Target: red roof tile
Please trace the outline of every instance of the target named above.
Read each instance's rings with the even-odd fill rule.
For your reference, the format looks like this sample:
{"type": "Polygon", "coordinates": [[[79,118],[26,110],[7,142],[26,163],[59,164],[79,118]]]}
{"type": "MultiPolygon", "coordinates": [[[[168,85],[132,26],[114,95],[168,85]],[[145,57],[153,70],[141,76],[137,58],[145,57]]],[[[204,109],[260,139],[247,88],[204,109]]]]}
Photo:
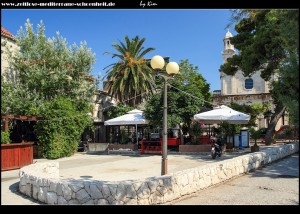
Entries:
{"type": "Polygon", "coordinates": [[[4,34],[9,37],[14,38],[14,36],[7,30],[1,26],[1,34],[4,34]]]}

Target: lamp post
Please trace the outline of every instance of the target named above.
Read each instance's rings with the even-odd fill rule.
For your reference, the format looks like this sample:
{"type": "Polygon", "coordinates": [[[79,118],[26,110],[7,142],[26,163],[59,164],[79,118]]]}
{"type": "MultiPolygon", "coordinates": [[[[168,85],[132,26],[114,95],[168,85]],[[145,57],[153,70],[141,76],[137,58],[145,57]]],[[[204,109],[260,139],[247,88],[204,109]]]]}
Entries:
{"type": "Polygon", "coordinates": [[[166,67],[166,74],[162,69],[165,64],[163,57],[156,55],[151,60],[151,67],[156,71],[159,76],[163,78],[164,82],[164,87],[163,91],[164,95],[163,102],[163,132],[162,153],[162,160],[161,175],[166,175],[167,173],[167,81],[173,77],[168,75],[173,75],[178,73],[179,71],[179,67],[177,63],[175,62],[169,62],[166,67]]]}

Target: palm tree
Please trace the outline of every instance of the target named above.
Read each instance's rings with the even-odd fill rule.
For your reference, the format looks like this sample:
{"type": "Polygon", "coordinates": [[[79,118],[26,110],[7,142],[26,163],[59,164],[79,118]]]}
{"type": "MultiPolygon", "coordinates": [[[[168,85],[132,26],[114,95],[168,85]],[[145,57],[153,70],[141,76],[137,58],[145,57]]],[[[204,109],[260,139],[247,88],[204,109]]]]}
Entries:
{"type": "Polygon", "coordinates": [[[154,92],[155,87],[153,71],[149,66],[147,62],[143,57],[150,51],[154,50],[154,48],[148,48],[146,49],[142,46],[146,38],[141,39],[137,36],[131,40],[125,35],[125,44],[119,40],[120,44],[113,44],[114,49],[116,49],[119,53],[112,53],[106,52],[103,54],[112,54],[112,58],[116,57],[119,58],[119,61],[108,66],[104,69],[108,69],[105,76],[107,80],[104,84],[104,88],[108,90],[108,93],[114,97],[119,101],[125,102],[127,104],[131,106],[135,106],[141,103],[143,99],[154,92]]]}

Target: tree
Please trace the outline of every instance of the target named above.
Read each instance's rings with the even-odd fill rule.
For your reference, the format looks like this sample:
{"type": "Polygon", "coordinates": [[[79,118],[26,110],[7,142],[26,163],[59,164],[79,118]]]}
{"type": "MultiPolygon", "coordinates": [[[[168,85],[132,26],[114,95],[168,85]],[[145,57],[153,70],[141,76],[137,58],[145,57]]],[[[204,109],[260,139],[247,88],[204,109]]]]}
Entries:
{"type": "Polygon", "coordinates": [[[255,139],[254,140],[254,145],[257,146],[258,146],[257,143],[258,138],[259,139],[261,132],[260,134],[260,130],[256,130],[252,127],[248,129],[250,130],[249,131],[251,135],[251,138],[255,139]]]}
{"type": "Polygon", "coordinates": [[[286,64],[280,68],[281,80],[275,87],[276,87],[276,89],[280,91],[278,98],[286,107],[289,114],[290,122],[297,129],[299,129],[299,82],[294,80],[299,80],[299,62],[298,57],[296,58],[295,56],[291,56],[291,57],[287,59],[286,64]]]}
{"type": "MultiPolygon", "coordinates": [[[[211,98],[211,94],[209,92],[209,85],[203,77],[198,71],[198,67],[190,64],[188,60],[181,60],[179,64],[180,70],[180,74],[176,75],[174,79],[167,81],[170,85],[168,88],[167,102],[168,104],[168,127],[174,127],[178,124],[183,123],[183,129],[188,130],[194,115],[200,111],[201,106],[206,107],[210,107],[211,98]]],[[[150,122],[151,125],[157,128],[162,126],[163,104],[163,98],[162,93],[157,93],[146,103],[144,112],[145,116],[150,122]]],[[[157,82],[157,88],[162,87],[162,81],[157,82]]]]}
{"type": "Polygon", "coordinates": [[[148,65],[144,57],[144,56],[155,48],[149,48],[145,49],[143,45],[145,38],[140,39],[138,36],[130,40],[128,36],[125,36],[125,44],[120,41],[120,44],[113,44],[113,46],[118,53],[113,53],[105,52],[105,54],[112,54],[112,58],[117,57],[119,61],[110,65],[106,67],[108,69],[105,76],[107,80],[104,87],[108,89],[108,93],[115,97],[119,101],[124,102],[131,106],[135,106],[143,101],[143,98],[147,97],[150,92],[151,96],[155,88],[154,77],[152,69],[148,65]]]}
{"type": "Polygon", "coordinates": [[[283,89],[286,90],[279,93],[278,99],[285,105],[289,113],[290,123],[294,125],[296,129],[299,129],[299,81],[294,81],[299,79],[299,10],[279,10],[276,11],[278,15],[282,21],[280,24],[280,31],[283,41],[284,47],[286,48],[287,56],[285,60],[281,65],[279,70],[280,78],[280,84],[278,88],[279,90],[283,89]]]}
{"type": "Polygon", "coordinates": [[[229,75],[234,75],[237,70],[240,68],[245,76],[250,76],[255,72],[259,70],[261,71],[261,77],[268,82],[270,79],[273,86],[271,93],[275,106],[274,114],[272,116],[271,121],[266,134],[266,144],[272,144],[272,137],[275,131],[275,127],[279,119],[285,111],[286,107],[279,98],[280,93],[275,86],[277,80],[272,78],[281,66],[283,61],[288,57],[288,48],[286,44],[290,42],[285,42],[284,37],[281,31],[281,24],[285,22],[288,18],[288,16],[283,14],[279,15],[281,13],[289,13],[289,10],[279,10],[280,12],[276,10],[238,10],[232,15],[237,22],[235,29],[238,33],[237,35],[231,38],[231,41],[239,51],[239,54],[232,57],[220,68],[223,72],[229,75]]]}
{"type": "Polygon", "coordinates": [[[110,119],[121,116],[127,113],[132,110],[133,110],[133,107],[131,107],[127,105],[120,103],[118,103],[118,105],[110,107],[108,111],[106,112],[105,112],[107,120],[108,119],[110,119]]]}
{"type": "Polygon", "coordinates": [[[44,102],[50,101],[59,96],[67,97],[76,100],[91,102],[96,88],[96,82],[89,74],[95,61],[95,56],[87,46],[86,43],[81,43],[79,47],[75,44],[68,48],[66,39],[62,38],[57,32],[56,37],[47,39],[45,35],[45,27],[42,21],[37,27],[37,33],[35,33],[29,19],[25,24],[25,32],[21,26],[16,39],[21,50],[14,55],[11,53],[11,58],[10,65],[18,74],[16,82],[9,83],[4,87],[9,88],[2,97],[6,109],[1,108],[1,111],[8,111],[5,113],[19,114],[26,115],[39,114],[40,110],[44,107],[44,102]]]}
{"type": "Polygon", "coordinates": [[[244,105],[242,105],[235,103],[231,103],[230,106],[233,109],[237,111],[239,111],[250,115],[251,117],[247,125],[245,126],[250,127],[255,127],[256,125],[257,116],[262,112],[264,111],[264,106],[261,104],[255,103],[252,105],[251,106],[243,104],[244,105]]]}
{"type": "Polygon", "coordinates": [[[96,80],[89,75],[95,60],[95,56],[85,43],[81,43],[79,47],[75,44],[69,47],[67,45],[67,41],[57,33],[55,38],[46,38],[45,33],[45,27],[41,20],[37,28],[37,32],[35,32],[29,20],[25,24],[25,30],[20,29],[17,36],[17,40],[20,51],[14,55],[11,53],[10,67],[17,72],[17,78],[15,82],[5,82],[3,86],[3,95],[1,92],[1,113],[9,114],[30,115],[38,115],[43,117],[45,121],[38,122],[36,135],[42,145],[42,155],[47,158],[57,158],[72,155],[76,150],[80,136],[85,127],[90,127],[92,123],[91,118],[87,116],[91,111],[91,105],[96,87],[96,80]]]}
{"type": "Polygon", "coordinates": [[[92,125],[92,119],[85,113],[89,111],[89,105],[82,100],[80,106],[78,102],[65,97],[57,97],[53,100],[45,103],[45,107],[42,111],[42,113],[44,120],[38,122],[35,128],[35,131],[41,147],[42,154],[44,158],[55,159],[59,158],[73,155],[77,150],[80,137],[83,132],[87,128],[91,129],[92,125]]]}

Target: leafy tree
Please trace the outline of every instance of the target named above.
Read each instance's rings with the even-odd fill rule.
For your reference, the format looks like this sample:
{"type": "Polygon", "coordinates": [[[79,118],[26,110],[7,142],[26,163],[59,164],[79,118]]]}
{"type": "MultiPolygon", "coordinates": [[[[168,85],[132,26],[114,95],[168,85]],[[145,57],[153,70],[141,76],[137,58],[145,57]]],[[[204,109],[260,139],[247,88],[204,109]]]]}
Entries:
{"type": "Polygon", "coordinates": [[[10,137],[10,132],[8,131],[2,131],[1,129],[1,144],[9,144],[11,142],[10,137]]]}
{"type": "Polygon", "coordinates": [[[199,138],[203,133],[203,129],[205,126],[204,124],[198,121],[194,121],[196,120],[192,121],[191,125],[189,130],[191,135],[193,136],[192,141],[193,144],[199,144],[199,138]]]}
{"type": "Polygon", "coordinates": [[[251,106],[243,104],[244,105],[242,105],[235,103],[231,103],[230,106],[233,109],[237,111],[239,111],[250,115],[251,117],[247,125],[246,123],[245,126],[250,127],[255,127],[256,125],[257,116],[264,110],[264,106],[261,104],[255,103],[251,106]]]}
{"type": "Polygon", "coordinates": [[[17,36],[17,41],[20,48],[20,52],[11,55],[10,67],[17,72],[17,78],[15,82],[5,82],[3,86],[3,95],[1,92],[1,113],[9,114],[32,115],[40,115],[47,121],[40,121],[36,127],[37,129],[36,134],[42,146],[42,152],[44,157],[49,158],[57,158],[71,155],[77,150],[77,143],[84,128],[90,126],[92,121],[87,115],[91,110],[91,103],[96,87],[96,80],[89,76],[93,64],[95,60],[95,56],[87,46],[86,43],[81,43],[79,47],[75,44],[69,47],[66,40],[57,33],[55,38],[46,38],[45,33],[45,25],[41,22],[37,27],[37,32],[35,32],[29,20],[25,24],[25,30],[20,29],[17,36]]]}
{"type": "Polygon", "coordinates": [[[133,106],[140,104],[147,95],[152,94],[155,88],[153,73],[152,69],[148,65],[144,57],[144,56],[155,48],[149,48],[145,49],[143,45],[145,38],[141,39],[137,36],[130,40],[128,36],[125,36],[125,44],[120,41],[119,44],[113,44],[113,46],[118,53],[113,53],[105,52],[105,54],[112,54],[112,58],[117,57],[119,61],[110,65],[105,68],[107,68],[106,75],[107,81],[104,87],[108,87],[108,93],[115,97],[119,101],[126,102],[128,105],[133,106]]]}
{"type": "Polygon", "coordinates": [[[36,126],[35,131],[41,147],[42,154],[44,158],[54,159],[73,155],[77,150],[78,144],[80,137],[86,127],[91,129],[92,125],[92,119],[88,116],[87,112],[89,112],[89,105],[83,101],[73,101],[69,98],[61,97],[57,97],[53,100],[45,103],[45,108],[41,112],[42,117],[43,115],[44,120],[38,122],[36,126]]]}
{"type": "Polygon", "coordinates": [[[227,136],[234,136],[234,134],[238,131],[236,130],[240,129],[240,125],[235,124],[231,124],[227,121],[223,121],[220,123],[220,127],[221,131],[222,132],[227,136]]]}
{"type": "Polygon", "coordinates": [[[286,107],[289,113],[290,123],[294,125],[299,130],[299,81],[295,81],[299,79],[299,10],[277,10],[276,12],[281,20],[280,27],[280,33],[282,37],[284,46],[286,49],[287,56],[285,60],[281,65],[279,69],[280,78],[280,82],[277,88],[279,90],[285,89],[279,92],[278,98],[286,107]]]}
{"type": "Polygon", "coordinates": [[[251,138],[255,139],[254,140],[254,145],[257,146],[257,141],[259,138],[261,134],[260,130],[256,130],[252,127],[250,128],[249,129],[249,133],[251,134],[251,138]]]}
{"type": "Polygon", "coordinates": [[[109,109],[106,113],[105,111],[106,117],[108,119],[110,119],[121,116],[134,109],[132,108],[134,107],[129,106],[125,104],[120,103],[116,106],[114,106],[110,108],[109,109]]]}
{"type": "Polygon", "coordinates": [[[75,45],[68,47],[66,40],[57,33],[56,37],[47,39],[45,35],[45,27],[42,21],[37,27],[37,32],[35,33],[29,19],[25,24],[25,32],[21,26],[17,36],[17,39],[20,51],[14,55],[11,53],[11,59],[10,64],[13,69],[17,71],[18,77],[16,81],[12,83],[7,83],[6,87],[10,89],[5,92],[5,96],[2,96],[5,105],[1,110],[7,113],[27,115],[38,114],[44,106],[44,102],[49,101],[59,96],[69,97],[74,100],[78,100],[87,102],[91,102],[96,85],[96,81],[92,77],[88,75],[96,58],[89,48],[87,48],[86,43],[81,43],[79,47],[75,45]]]}
{"type": "Polygon", "coordinates": [[[299,129],[299,81],[295,81],[295,80],[299,80],[299,61],[300,60],[294,56],[289,58],[288,57],[287,61],[286,65],[285,65],[280,68],[281,80],[279,83],[274,86],[275,89],[279,91],[278,98],[286,107],[289,114],[290,123],[294,125],[296,129],[299,129]]]}
{"type": "MultiPolygon", "coordinates": [[[[229,75],[234,75],[238,69],[242,70],[244,76],[250,76],[255,72],[259,70],[261,71],[261,76],[265,81],[270,81],[274,75],[281,67],[282,63],[289,55],[289,49],[293,49],[297,48],[291,44],[289,39],[285,39],[286,36],[281,32],[282,23],[285,23],[289,18],[289,10],[236,10],[233,16],[236,22],[235,29],[238,33],[237,35],[231,38],[231,41],[239,51],[239,54],[228,59],[227,63],[221,66],[222,71],[229,75]]],[[[272,136],[275,131],[275,127],[279,119],[286,109],[286,107],[280,98],[280,94],[286,94],[288,90],[284,90],[278,91],[276,85],[276,79],[273,79],[271,93],[275,106],[275,111],[271,119],[266,136],[266,144],[272,144],[272,136]]],[[[292,26],[296,27],[294,24],[299,22],[295,21],[292,26]]]]}
{"type": "MultiPolygon", "coordinates": [[[[167,81],[170,85],[168,88],[167,100],[168,106],[168,127],[174,127],[178,124],[183,123],[183,129],[186,130],[190,128],[190,125],[194,115],[200,111],[201,106],[206,107],[210,107],[211,98],[211,94],[209,92],[209,85],[203,77],[198,71],[198,67],[190,64],[188,60],[181,60],[179,64],[180,70],[180,74],[175,76],[174,79],[167,81]],[[192,96],[188,95],[191,94],[192,96]]],[[[146,117],[155,128],[161,127],[163,118],[163,93],[156,93],[146,104],[144,113],[146,117]]],[[[158,88],[162,86],[163,80],[157,83],[158,88]]]]}

